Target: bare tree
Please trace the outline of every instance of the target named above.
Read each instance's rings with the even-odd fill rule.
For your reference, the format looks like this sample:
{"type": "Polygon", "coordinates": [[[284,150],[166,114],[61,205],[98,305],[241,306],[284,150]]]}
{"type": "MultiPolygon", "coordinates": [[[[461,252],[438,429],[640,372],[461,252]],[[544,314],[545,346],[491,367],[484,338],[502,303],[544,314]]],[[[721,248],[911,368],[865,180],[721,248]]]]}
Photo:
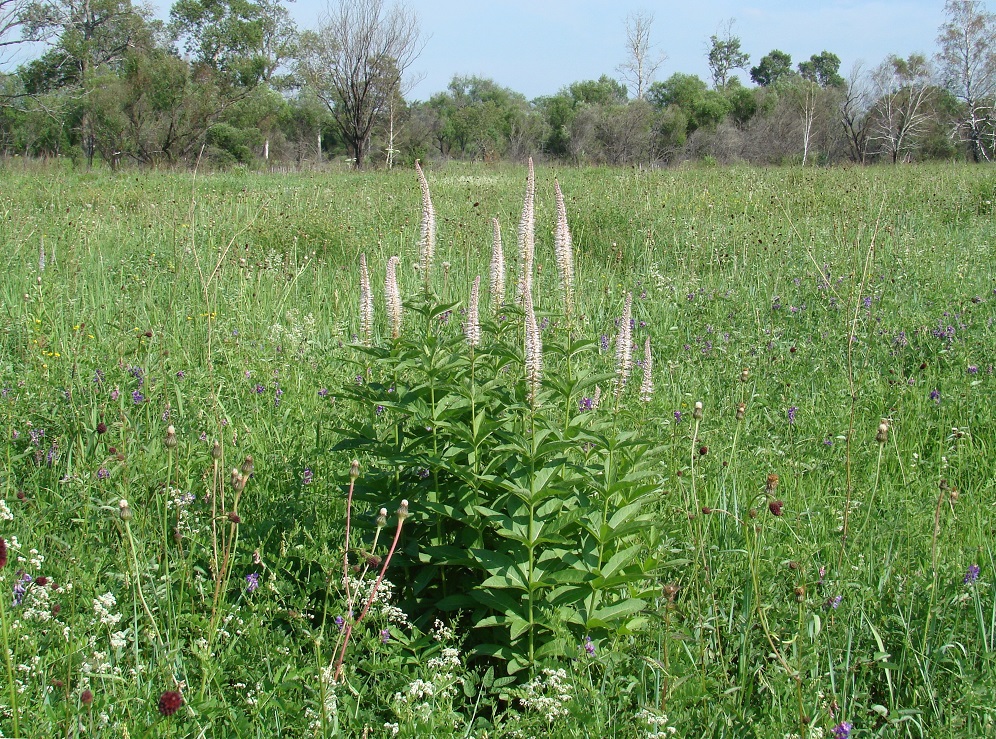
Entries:
{"type": "Polygon", "coordinates": [[[910,154],[916,136],[928,121],[930,114],[928,103],[932,92],[931,80],[932,72],[926,58],[919,54],[913,54],[906,59],[890,55],[872,74],[872,83],[877,95],[872,112],[872,121],[869,139],[878,142],[883,152],[888,153],[894,164],[910,154]]]}
{"type": "Polygon", "coordinates": [[[401,88],[403,75],[424,48],[417,15],[399,2],[388,9],[383,0],[340,0],[325,14],[318,31],[302,34],[299,70],[306,83],[329,109],[357,168],[362,168],[375,125],[390,108],[390,104],[401,88]]]}
{"type": "Polygon", "coordinates": [[[975,162],[992,159],[996,133],[994,126],[994,106],[996,95],[996,15],[987,12],[983,3],[976,0],[948,0],[945,5],[946,22],[941,26],[938,41],[940,48],[937,58],[943,84],[963,105],[963,113],[958,123],[958,132],[969,144],[975,162]]]}
{"type": "Polygon", "coordinates": [[[860,164],[865,164],[868,151],[869,120],[868,113],[871,106],[871,93],[867,76],[862,64],[857,62],[845,82],[839,108],[840,120],[847,140],[849,152],[853,161],[860,164]]]}
{"type": "Polygon", "coordinates": [[[626,39],[627,61],[617,67],[624,80],[636,89],[636,99],[644,99],[646,91],[652,82],[657,70],[667,58],[666,54],[656,50],[656,45],[651,43],[651,28],[655,16],[647,11],[638,11],[628,14],[625,21],[626,39]]]}
{"type": "Polygon", "coordinates": [[[0,0],[0,63],[5,63],[9,61],[16,46],[28,40],[35,40],[15,33],[23,24],[24,14],[29,4],[28,0],[0,0]]]}

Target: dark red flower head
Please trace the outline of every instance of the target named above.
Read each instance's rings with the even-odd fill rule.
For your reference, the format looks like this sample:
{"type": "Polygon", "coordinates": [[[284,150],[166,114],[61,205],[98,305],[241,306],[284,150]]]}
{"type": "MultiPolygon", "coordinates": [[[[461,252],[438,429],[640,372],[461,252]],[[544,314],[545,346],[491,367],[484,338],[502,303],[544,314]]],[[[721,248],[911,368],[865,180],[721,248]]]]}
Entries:
{"type": "Polygon", "coordinates": [[[96,426],[96,433],[101,435],[107,432],[107,428],[106,424],[101,420],[96,426]]]}
{"type": "Polygon", "coordinates": [[[48,578],[44,576],[39,576],[35,578],[35,584],[41,587],[43,587],[48,584],[48,578]]]}
{"type": "Polygon", "coordinates": [[[8,557],[8,549],[6,540],[0,536],[0,569],[6,566],[8,557]]]}
{"type": "Polygon", "coordinates": [[[80,696],[81,703],[88,706],[92,704],[94,699],[94,695],[90,689],[84,689],[80,696]]]}
{"type": "Polygon", "coordinates": [[[158,703],[158,711],[164,716],[170,716],[174,714],[179,710],[183,703],[183,699],[181,693],[177,691],[164,691],[161,696],[158,703]]]}
{"type": "Polygon", "coordinates": [[[780,500],[773,500],[769,502],[768,508],[771,514],[777,517],[782,515],[783,511],[782,511],[784,503],[780,500]]]}

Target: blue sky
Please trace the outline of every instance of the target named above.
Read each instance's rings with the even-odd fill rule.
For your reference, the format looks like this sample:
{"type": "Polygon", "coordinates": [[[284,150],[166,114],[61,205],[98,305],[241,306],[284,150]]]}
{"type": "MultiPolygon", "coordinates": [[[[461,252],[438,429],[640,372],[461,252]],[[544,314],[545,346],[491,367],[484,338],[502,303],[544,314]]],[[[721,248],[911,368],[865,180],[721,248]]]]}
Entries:
{"type": "MultiPolygon", "coordinates": [[[[912,52],[935,53],[938,28],[943,21],[943,0],[834,0],[812,1],[756,0],[752,2],[716,0],[682,2],[565,0],[410,0],[406,3],[418,14],[428,43],[412,70],[425,76],[407,97],[422,100],[443,89],[455,74],[484,76],[533,98],[554,93],[573,81],[596,78],[603,74],[617,76],[616,68],[625,58],[625,15],[643,9],[654,13],[653,40],[669,57],[657,74],[660,80],[675,72],[693,73],[709,79],[705,58],[709,37],[734,18],[733,31],[754,63],[775,47],[790,54],[794,64],[826,49],[840,56],[844,76],[857,60],[874,67],[890,53],[905,56],[912,52]]],[[[297,0],[288,7],[300,27],[314,27],[326,6],[326,0],[297,0]]]]}

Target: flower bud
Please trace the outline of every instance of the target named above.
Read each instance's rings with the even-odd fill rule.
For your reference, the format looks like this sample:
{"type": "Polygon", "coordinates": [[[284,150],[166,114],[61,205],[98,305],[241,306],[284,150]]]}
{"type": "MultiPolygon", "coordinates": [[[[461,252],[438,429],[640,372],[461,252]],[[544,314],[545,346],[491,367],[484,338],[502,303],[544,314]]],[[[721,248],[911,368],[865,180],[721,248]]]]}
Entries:
{"type": "Polygon", "coordinates": [[[702,420],[703,416],[703,403],[700,401],[696,401],[694,405],[693,411],[692,415],[694,420],[702,420]]]}
{"type": "Polygon", "coordinates": [[[797,601],[802,602],[805,597],[805,589],[802,585],[794,587],[794,593],[797,601]]]}
{"type": "Polygon", "coordinates": [[[128,501],[124,499],[119,500],[119,515],[122,521],[128,522],[132,519],[133,515],[132,511],[129,506],[128,501]]]}
{"type": "Polygon", "coordinates": [[[211,455],[214,460],[220,460],[222,456],[222,448],[220,442],[216,440],[212,446],[211,455]]]}
{"type": "Polygon", "coordinates": [[[878,427],[876,437],[876,441],[881,444],[885,444],[888,438],[888,433],[889,427],[887,421],[883,418],[878,427]]]}
{"type": "Polygon", "coordinates": [[[378,528],[382,528],[386,526],[387,508],[381,508],[378,515],[376,520],[376,524],[378,528]]]}
{"type": "Polygon", "coordinates": [[[172,449],[177,446],[177,441],[175,431],[175,427],[171,425],[168,426],[166,435],[165,442],[166,447],[172,449]]]}
{"type": "Polygon", "coordinates": [[[240,472],[237,468],[233,468],[231,472],[230,479],[230,484],[232,488],[238,490],[241,477],[242,477],[240,472]]]}
{"type": "Polygon", "coordinates": [[[254,470],[254,459],[251,455],[247,455],[244,460],[241,469],[242,474],[247,478],[253,474],[254,470]]]}
{"type": "Polygon", "coordinates": [[[351,462],[350,469],[350,478],[351,482],[355,481],[359,475],[359,461],[355,459],[351,462]]]}
{"type": "Polygon", "coordinates": [[[399,508],[397,514],[399,522],[404,521],[409,515],[408,507],[409,503],[408,500],[402,500],[399,508]]]}

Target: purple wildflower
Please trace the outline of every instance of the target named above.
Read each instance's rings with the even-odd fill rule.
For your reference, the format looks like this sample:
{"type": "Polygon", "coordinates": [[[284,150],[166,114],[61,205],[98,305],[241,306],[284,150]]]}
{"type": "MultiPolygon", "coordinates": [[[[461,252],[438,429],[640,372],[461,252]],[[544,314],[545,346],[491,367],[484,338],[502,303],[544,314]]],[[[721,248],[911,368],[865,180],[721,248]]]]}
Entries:
{"type": "Polygon", "coordinates": [[[97,480],[105,480],[109,478],[109,472],[106,468],[102,467],[97,470],[97,480]]]}
{"type": "Polygon", "coordinates": [[[963,584],[972,584],[977,581],[980,573],[980,568],[978,564],[970,565],[965,574],[963,580],[963,584]]]}
{"type": "Polygon", "coordinates": [[[323,388],[318,391],[318,393],[319,397],[324,398],[328,397],[329,392],[327,388],[323,388]]]}
{"type": "Polygon", "coordinates": [[[176,377],[179,379],[184,379],[186,375],[185,376],[185,371],[181,370],[176,373],[176,377]]]}
{"type": "Polygon", "coordinates": [[[600,335],[600,347],[602,352],[608,351],[609,347],[609,337],[605,334],[600,335]]]}
{"type": "Polygon", "coordinates": [[[305,468],[303,472],[302,479],[302,484],[306,485],[310,485],[313,481],[313,471],[309,468],[305,468]]]}
{"type": "Polygon", "coordinates": [[[870,309],[873,300],[871,296],[867,296],[863,298],[863,302],[864,306],[866,309],[870,309]]]}
{"type": "Polygon", "coordinates": [[[590,411],[594,409],[594,402],[593,398],[587,397],[582,397],[579,402],[579,408],[580,412],[590,411]]]}
{"type": "Polygon", "coordinates": [[[940,393],[938,389],[933,389],[930,393],[929,397],[936,403],[940,404],[940,393]]]}
{"type": "Polygon", "coordinates": [[[979,368],[975,365],[968,365],[967,370],[968,374],[973,375],[977,374],[979,368]]]}
{"type": "Polygon", "coordinates": [[[794,406],[790,406],[787,411],[787,415],[788,421],[790,425],[794,425],[795,421],[796,413],[798,409],[794,406]]]}
{"type": "Polygon", "coordinates": [[[342,615],[334,617],[334,622],[338,628],[339,631],[342,631],[344,629],[344,625],[345,621],[342,615]]]}
{"type": "Polygon", "coordinates": [[[93,379],[93,383],[99,385],[103,384],[105,378],[105,374],[101,369],[97,369],[94,374],[93,379]]]}
{"type": "Polygon", "coordinates": [[[32,582],[33,579],[31,575],[25,573],[16,582],[13,588],[13,606],[19,606],[22,604],[26,591],[26,585],[32,582]]]}
{"type": "Polygon", "coordinates": [[[682,414],[679,410],[675,410],[673,414],[676,423],[680,423],[682,419],[682,414]]]}
{"type": "Polygon", "coordinates": [[[264,385],[257,383],[254,387],[254,391],[256,394],[260,394],[264,393],[266,389],[264,385]]]}
{"type": "Polygon", "coordinates": [[[250,594],[254,592],[259,586],[259,572],[254,572],[247,575],[245,579],[247,583],[246,592],[250,594]]]}
{"type": "Polygon", "coordinates": [[[596,654],[596,648],[590,636],[586,636],[583,646],[584,650],[588,656],[594,657],[596,654]]]}
{"type": "Polygon", "coordinates": [[[32,429],[29,431],[30,439],[30,443],[34,446],[40,446],[40,440],[44,437],[45,433],[44,429],[32,429]]]}
{"type": "Polygon", "coordinates": [[[837,595],[827,600],[826,605],[827,608],[835,610],[838,609],[842,602],[843,596],[841,595],[837,595]]]}
{"type": "Polygon", "coordinates": [[[137,389],[132,392],[131,396],[134,404],[138,405],[142,403],[145,399],[144,395],[137,389]]]}
{"type": "Polygon", "coordinates": [[[838,725],[834,726],[832,730],[835,739],[850,739],[850,735],[852,728],[852,724],[846,721],[841,721],[838,725]]]}
{"type": "Polygon", "coordinates": [[[385,644],[389,642],[390,637],[390,633],[388,629],[383,629],[380,633],[381,642],[385,644]]]}

